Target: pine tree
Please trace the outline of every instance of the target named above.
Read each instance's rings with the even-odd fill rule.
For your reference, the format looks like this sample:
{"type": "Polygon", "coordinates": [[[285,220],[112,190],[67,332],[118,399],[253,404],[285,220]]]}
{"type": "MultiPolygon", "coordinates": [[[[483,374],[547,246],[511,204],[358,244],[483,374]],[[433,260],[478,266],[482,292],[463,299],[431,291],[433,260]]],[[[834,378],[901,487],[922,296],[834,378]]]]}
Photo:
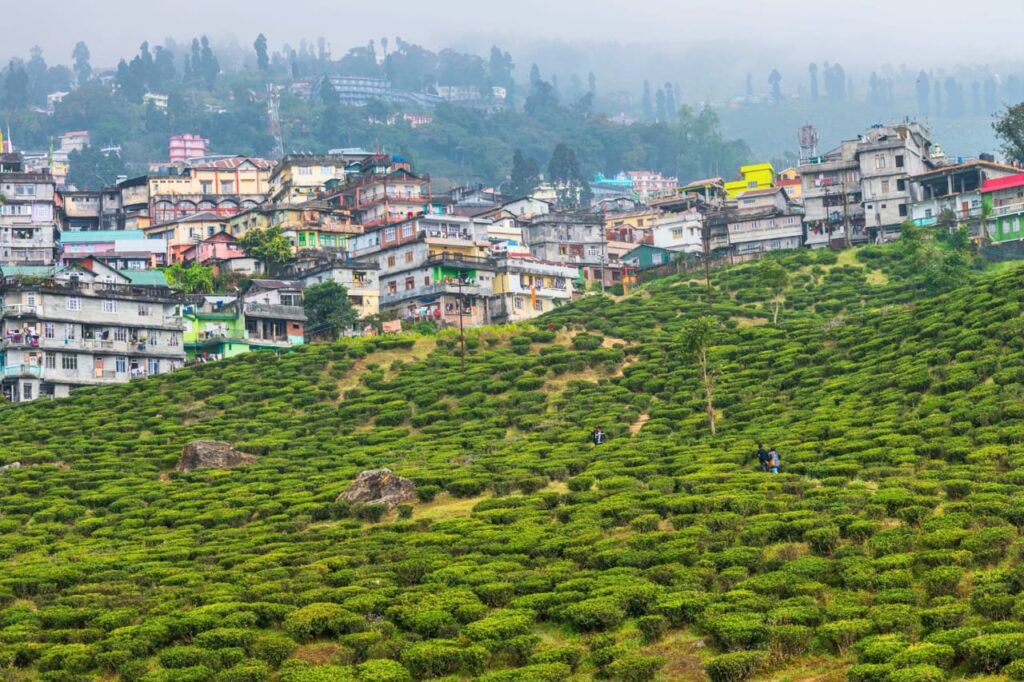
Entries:
{"type": "Polygon", "coordinates": [[[513,156],[512,167],[510,179],[510,191],[513,198],[520,198],[528,196],[540,184],[540,171],[539,166],[535,159],[524,157],[520,149],[516,149],[513,156]]]}
{"type": "Polygon", "coordinates": [[[75,46],[72,53],[73,63],[73,69],[76,79],[78,85],[82,85],[90,79],[92,74],[92,69],[90,63],[90,52],[84,41],[78,41],[75,46]]]}
{"type": "Polygon", "coordinates": [[[269,60],[267,50],[267,40],[263,33],[260,33],[254,41],[254,46],[256,57],[257,68],[261,71],[266,71],[269,67],[269,60]]]}

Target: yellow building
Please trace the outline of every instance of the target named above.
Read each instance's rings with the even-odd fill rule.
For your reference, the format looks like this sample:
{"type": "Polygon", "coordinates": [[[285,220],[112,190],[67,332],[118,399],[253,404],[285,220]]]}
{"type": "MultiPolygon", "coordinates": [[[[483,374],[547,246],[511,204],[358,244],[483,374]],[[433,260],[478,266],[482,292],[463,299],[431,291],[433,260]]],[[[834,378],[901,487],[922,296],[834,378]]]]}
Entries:
{"type": "Polygon", "coordinates": [[[779,172],[777,181],[777,185],[785,189],[788,197],[793,200],[802,202],[802,177],[795,167],[790,167],[779,172]]]}
{"type": "Polygon", "coordinates": [[[295,205],[253,208],[227,219],[227,231],[238,239],[251,229],[280,228],[291,242],[294,250],[309,249],[336,250],[347,250],[350,236],[363,233],[363,227],[352,222],[350,215],[345,211],[321,206],[295,205]]]}
{"type": "Polygon", "coordinates": [[[734,198],[741,193],[754,189],[763,189],[773,187],[775,180],[775,172],[773,166],[769,163],[744,165],[740,169],[741,179],[725,182],[725,190],[728,198],[734,198]]]}

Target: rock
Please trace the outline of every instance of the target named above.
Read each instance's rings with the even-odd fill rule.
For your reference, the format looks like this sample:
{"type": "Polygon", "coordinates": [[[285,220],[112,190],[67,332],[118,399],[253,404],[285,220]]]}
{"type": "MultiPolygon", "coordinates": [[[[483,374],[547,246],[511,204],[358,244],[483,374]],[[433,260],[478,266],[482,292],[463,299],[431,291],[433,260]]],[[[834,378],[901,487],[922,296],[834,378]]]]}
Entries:
{"type": "Polygon", "coordinates": [[[362,504],[385,504],[392,508],[399,504],[416,500],[416,487],[413,481],[396,475],[389,469],[383,469],[367,470],[360,473],[353,483],[343,492],[338,496],[337,501],[362,504]]]}
{"type": "Polygon", "coordinates": [[[19,461],[17,461],[4,465],[0,465],[0,472],[2,472],[11,469],[16,469],[22,466],[19,461]]]}
{"type": "Polygon", "coordinates": [[[199,440],[188,443],[183,449],[182,454],[175,469],[179,471],[188,472],[203,468],[227,469],[250,464],[256,462],[258,458],[254,455],[238,451],[229,443],[219,441],[199,440]]]}

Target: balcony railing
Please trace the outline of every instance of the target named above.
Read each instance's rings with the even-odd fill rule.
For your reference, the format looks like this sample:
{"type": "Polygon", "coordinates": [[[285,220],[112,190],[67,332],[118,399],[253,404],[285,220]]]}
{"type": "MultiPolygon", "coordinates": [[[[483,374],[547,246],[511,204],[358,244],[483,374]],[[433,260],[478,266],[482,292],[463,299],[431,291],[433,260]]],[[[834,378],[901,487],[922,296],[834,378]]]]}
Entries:
{"type": "Polygon", "coordinates": [[[482,257],[457,254],[458,253],[441,253],[427,255],[426,263],[429,265],[469,265],[474,267],[495,265],[493,259],[482,257]]]}
{"type": "Polygon", "coordinates": [[[303,307],[290,305],[277,304],[247,303],[244,308],[245,314],[256,317],[268,317],[304,321],[306,318],[303,307]]]}
{"type": "Polygon", "coordinates": [[[5,315],[18,316],[30,315],[34,316],[39,314],[39,306],[35,305],[13,304],[3,306],[3,311],[5,315]]]}
{"type": "MultiPolygon", "coordinates": [[[[411,289],[401,290],[391,293],[386,293],[381,296],[380,304],[384,305],[414,298],[443,295],[441,294],[459,295],[460,288],[457,283],[435,283],[428,285],[416,287],[411,289]]],[[[462,284],[461,289],[462,296],[480,296],[484,293],[482,288],[475,284],[462,284]]]]}
{"type": "Polygon", "coordinates": [[[1018,202],[1020,203],[1015,203],[998,206],[993,207],[991,215],[995,217],[1015,214],[1024,213],[1024,202],[1018,202]]]}
{"type": "Polygon", "coordinates": [[[36,365],[20,364],[18,365],[3,366],[2,371],[3,377],[31,377],[42,378],[43,372],[43,367],[36,365]]]}

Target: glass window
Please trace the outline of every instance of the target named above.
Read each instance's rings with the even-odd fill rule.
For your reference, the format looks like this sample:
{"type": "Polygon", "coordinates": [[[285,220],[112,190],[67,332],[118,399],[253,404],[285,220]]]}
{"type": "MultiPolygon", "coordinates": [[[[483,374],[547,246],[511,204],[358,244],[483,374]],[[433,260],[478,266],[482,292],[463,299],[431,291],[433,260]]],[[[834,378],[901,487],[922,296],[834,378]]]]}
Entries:
{"type": "Polygon", "coordinates": [[[156,375],[160,373],[159,360],[152,358],[148,360],[148,373],[151,375],[156,375]]]}
{"type": "Polygon", "coordinates": [[[81,301],[80,297],[74,296],[70,296],[66,298],[66,309],[70,311],[81,311],[81,301]]]}
{"type": "Polygon", "coordinates": [[[32,384],[28,383],[24,383],[22,387],[23,400],[31,400],[33,395],[32,390],[32,384]]]}
{"type": "Polygon", "coordinates": [[[46,352],[44,358],[45,368],[50,369],[56,369],[56,352],[46,352]]]}
{"type": "Polygon", "coordinates": [[[64,338],[67,340],[75,340],[77,331],[76,325],[72,324],[64,324],[64,338]]]}
{"type": "Polygon", "coordinates": [[[394,227],[390,227],[385,229],[385,233],[384,237],[386,241],[393,241],[396,236],[396,231],[394,227]]]}
{"type": "Polygon", "coordinates": [[[112,299],[103,299],[102,304],[102,311],[105,313],[117,313],[117,301],[112,299]]]}
{"type": "Polygon", "coordinates": [[[123,356],[119,356],[115,358],[115,369],[117,373],[125,373],[127,370],[127,358],[123,356]]]}
{"type": "Polygon", "coordinates": [[[897,168],[903,168],[904,164],[904,156],[902,155],[896,155],[895,158],[895,164],[897,168]]]}
{"type": "Polygon", "coordinates": [[[141,303],[138,306],[138,314],[141,316],[150,316],[152,313],[151,307],[147,304],[141,303]]]}
{"type": "Polygon", "coordinates": [[[229,194],[233,193],[234,189],[234,184],[233,180],[222,180],[220,183],[220,192],[223,194],[229,194]]]}
{"type": "Polygon", "coordinates": [[[43,334],[44,338],[51,339],[55,338],[55,327],[54,323],[50,322],[43,322],[43,334]]]}
{"type": "Polygon", "coordinates": [[[154,346],[158,345],[159,341],[159,332],[154,330],[149,333],[148,340],[148,346],[154,346]]]}
{"type": "Polygon", "coordinates": [[[62,369],[67,370],[77,370],[78,366],[78,362],[77,355],[73,354],[61,354],[61,361],[62,369]]]}
{"type": "Polygon", "coordinates": [[[178,335],[172,332],[168,340],[168,345],[172,347],[179,347],[179,339],[178,335]]]}
{"type": "Polygon", "coordinates": [[[413,227],[412,223],[408,223],[402,226],[402,237],[412,237],[413,227]]]}
{"type": "Polygon", "coordinates": [[[886,166],[886,160],[884,154],[876,154],[875,157],[875,169],[884,169],[886,166]]]}

